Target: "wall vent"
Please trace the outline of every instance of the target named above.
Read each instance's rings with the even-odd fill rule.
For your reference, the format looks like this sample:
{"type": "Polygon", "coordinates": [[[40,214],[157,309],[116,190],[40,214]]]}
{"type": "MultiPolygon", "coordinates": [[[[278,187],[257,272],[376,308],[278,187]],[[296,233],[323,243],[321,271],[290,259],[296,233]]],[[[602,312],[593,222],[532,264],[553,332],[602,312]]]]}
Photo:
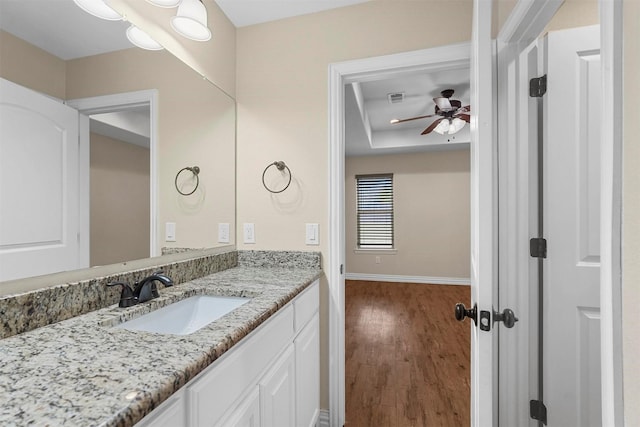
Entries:
{"type": "Polygon", "coordinates": [[[405,93],[403,92],[401,93],[389,93],[388,95],[388,99],[390,104],[400,103],[404,101],[405,93]]]}

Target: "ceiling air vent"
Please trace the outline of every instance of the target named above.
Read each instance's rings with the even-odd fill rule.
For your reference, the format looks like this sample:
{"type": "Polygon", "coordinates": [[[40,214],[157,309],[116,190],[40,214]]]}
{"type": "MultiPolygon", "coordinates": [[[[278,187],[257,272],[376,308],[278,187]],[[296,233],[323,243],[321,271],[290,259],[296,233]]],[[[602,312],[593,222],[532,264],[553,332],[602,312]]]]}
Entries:
{"type": "Polygon", "coordinates": [[[401,93],[389,93],[388,95],[388,99],[390,104],[400,103],[404,101],[405,93],[403,92],[401,93]]]}

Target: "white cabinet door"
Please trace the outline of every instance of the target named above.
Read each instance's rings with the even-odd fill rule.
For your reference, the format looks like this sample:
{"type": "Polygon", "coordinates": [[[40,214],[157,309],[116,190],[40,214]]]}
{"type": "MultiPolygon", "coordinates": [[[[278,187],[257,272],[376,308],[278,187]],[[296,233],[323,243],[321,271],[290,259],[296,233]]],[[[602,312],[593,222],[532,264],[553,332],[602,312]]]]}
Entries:
{"type": "Polygon", "coordinates": [[[295,368],[294,345],[290,344],[279,358],[271,369],[260,382],[261,419],[263,427],[295,427],[295,368]]]}
{"type": "Polygon", "coordinates": [[[319,391],[320,387],[319,380],[319,317],[316,310],[316,313],[294,341],[295,351],[296,379],[296,426],[300,427],[315,426],[319,413],[319,391]]]}
{"type": "Polygon", "coordinates": [[[220,427],[257,427],[261,426],[260,417],[260,400],[259,387],[255,386],[249,395],[242,399],[242,403],[235,409],[216,426],[220,427]]]}
{"type": "Polygon", "coordinates": [[[184,392],[178,391],[151,413],[149,414],[138,423],[137,422],[136,427],[187,427],[184,396],[184,392]]]}

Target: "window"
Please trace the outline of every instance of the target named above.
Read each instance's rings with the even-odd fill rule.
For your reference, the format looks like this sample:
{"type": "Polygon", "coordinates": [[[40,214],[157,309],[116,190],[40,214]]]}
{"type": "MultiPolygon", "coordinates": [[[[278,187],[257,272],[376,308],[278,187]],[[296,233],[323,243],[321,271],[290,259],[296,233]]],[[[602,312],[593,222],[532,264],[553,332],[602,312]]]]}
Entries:
{"type": "Polygon", "coordinates": [[[394,218],[393,209],[393,174],[382,174],[378,175],[356,175],[357,189],[357,245],[359,249],[393,249],[394,237],[394,231],[393,222],[394,218]]]}

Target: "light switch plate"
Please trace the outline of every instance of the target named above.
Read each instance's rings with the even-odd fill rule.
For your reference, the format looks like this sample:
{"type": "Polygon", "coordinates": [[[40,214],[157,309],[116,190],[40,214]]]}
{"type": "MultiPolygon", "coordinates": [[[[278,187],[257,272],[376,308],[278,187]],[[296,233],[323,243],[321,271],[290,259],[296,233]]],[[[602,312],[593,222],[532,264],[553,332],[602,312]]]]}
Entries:
{"type": "Polygon", "coordinates": [[[244,243],[253,244],[255,243],[255,228],[253,223],[244,223],[243,225],[243,229],[244,243]]]}
{"type": "Polygon", "coordinates": [[[229,223],[219,223],[218,226],[218,242],[221,243],[229,243],[230,239],[229,235],[230,230],[230,226],[229,223]]]}
{"type": "Polygon", "coordinates": [[[176,240],[176,223],[171,222],[167,222],[165,225],[165,241],[168,242],[175,242],[176,240]]]}
{"type": "Polygon", "coordinates": [[[306,226],[305,243],[308,245],[319,245],[319,225],[316,223],[307,223],[306,226]]]}

